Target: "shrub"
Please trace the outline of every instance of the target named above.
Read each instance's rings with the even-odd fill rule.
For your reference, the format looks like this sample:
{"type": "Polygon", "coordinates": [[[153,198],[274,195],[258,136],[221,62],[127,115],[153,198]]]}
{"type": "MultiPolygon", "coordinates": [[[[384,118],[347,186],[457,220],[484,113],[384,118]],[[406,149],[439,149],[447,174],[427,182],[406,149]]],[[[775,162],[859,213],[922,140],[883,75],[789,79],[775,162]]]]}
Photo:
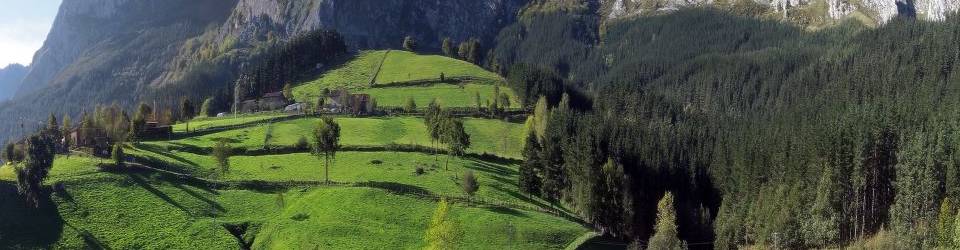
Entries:
{"type": "Polygon", "coordinates": [[[426,174],[426,171],[424,167],[420,166],[417,166],[415,170],[415,174],[418,176],[426,174]]]}
{"type": "Polygon", "coordinates": [[[463,191],[468,195],[468,198],[472,198],[479,188],[479,184],[472,170],[468,170],[464,173],[463,178],[462,183],[461,183],[463,191]]]}
{"type": "Polygon", "coordinates": [[[306,150],[310,148],[310,145],[308,139],[304,136],[300,136],[296,144],[295,145],[296,149],[302,150],[306,150]]]}
{"type": "Polygon", "coordinates": [[[229,159],[232,150],[231,147],[226,140],[219,140],[212,150],[212,154],[217,161],[217,165],[219,168],[220,174],[224,175],[229,172],[229,159]]]}
{"type": "Polygon", "coordinates": [[[112,159],[117,167],[121,167],[125,165],[125,153],[124,153],[122,144],[118,143],[118,144],[114,145],[111,156],[112,156],[112,159]]]}
{"type": "Polygon", "coordinates": [[[298,221],[302,221],[308,219],[309,219],[309,215],[308,215],[304,213],[299,213],[291,217],[292,220],[298,221]]]}

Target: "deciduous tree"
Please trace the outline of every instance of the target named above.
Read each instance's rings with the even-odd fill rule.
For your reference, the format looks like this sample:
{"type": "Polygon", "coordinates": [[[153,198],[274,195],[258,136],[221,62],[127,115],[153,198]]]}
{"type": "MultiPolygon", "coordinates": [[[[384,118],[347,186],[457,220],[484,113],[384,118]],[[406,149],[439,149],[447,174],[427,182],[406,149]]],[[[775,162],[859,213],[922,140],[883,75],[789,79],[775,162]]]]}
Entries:
{"type": "Polygon", "coordinates": [[[319,157],[322,156],[324,160],[325,174],[325,181],[329,184],[329,169],[331,161],[335,159],[337,150],[340,148],[340,125],[331,117],[324,117],[315,129],[314,132],[314,136],[315,144],[313,153],[319,157]]]}

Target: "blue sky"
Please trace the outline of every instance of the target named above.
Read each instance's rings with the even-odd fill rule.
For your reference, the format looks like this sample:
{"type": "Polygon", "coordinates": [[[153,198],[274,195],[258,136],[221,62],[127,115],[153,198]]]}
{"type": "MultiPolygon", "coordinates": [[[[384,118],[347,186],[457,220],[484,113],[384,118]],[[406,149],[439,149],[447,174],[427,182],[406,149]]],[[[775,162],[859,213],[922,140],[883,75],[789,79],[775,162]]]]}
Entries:
{"type": "Polygon", "coordinates": [[[58,10],[61,0],[0,0],[0,69],[11,63],[18,63],[26,65],[31,63],[33,55],[42,45],[51,27],[58,10]]]}

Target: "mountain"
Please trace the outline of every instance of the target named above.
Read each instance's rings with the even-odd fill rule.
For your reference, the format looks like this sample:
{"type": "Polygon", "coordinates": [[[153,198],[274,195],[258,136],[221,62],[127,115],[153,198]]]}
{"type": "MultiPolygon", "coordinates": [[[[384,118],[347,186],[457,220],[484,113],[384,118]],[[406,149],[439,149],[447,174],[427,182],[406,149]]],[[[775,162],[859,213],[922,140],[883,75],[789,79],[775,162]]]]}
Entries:
{"type": "MultiPolygon", "coordinates": [[[[241,67],[266,49],[308,30],[331,29],[340,32],[352,49],[399,48],[404,36],[413,36],[426,51],[438,51],[443,37],[450,37],[456,42],[474,37],[480,39],[484,51],[499,45],[498,34],[530,12],[555,8],[582,8],[587,17],[582,32],[584,44],[578,46],[585,48],[597,45],[604,26],[611,22],[647,15],[654,15],[689,6],[713,6],[739,14],[792,22],[809,27],[821,27],[852,19],[871,25],[883,24],[897,13],[932,20],[940,20],[959,5],[957,0],[910,0],[902,2],[871,0],[784,0],[780,1],[710,0],[357,0],[180,0],[158,1],[110,0],[64,0],[47,40],[35,56],[34,62],[11,103],[0,105],[0,116],[41,118],[50,113],[76,115],[96,104],[118,103],[128,107],[139,101],[185,96],[197,99],[225,89],[235,80],[241,67]]],[[[22,121],[0,121],[0,135],[10,135],[11,129],[22,121]]]]}
{"type": "Polygon", "coordinates": [[[22,65],[18,64],[11,64],[4,68],[0,68],[0,101],[4,101],[14,96],[15,91],[18,89],[24,77],[28,73],[28,68],[22,65]]]}
{"type": "MultiPolygon", "coordinates": [[[[353,49],[380,48],[398,48],[406,35],[414,36],[426,50],[439,50],[441,39],[447,36],[459,42],[474,37],[491,44],[501,28],[512,23],[527,0],[454,0],[444,1],[422,0],[319,0],[297,1],[255,0],[182,0],[160,1],[106,0],[64,0],[47,40],[35,56],[34,65],[18,90],[13,103],[0,106],[0,115],[15,117],[28,116],[36,119],[52,113],[76,115],[94,105],[115,102],[128,107],[138,100],[152,99],[161,92],[200,98],[233,81],[241,65],[262,50],[306,31],[318,29],[330,29],[340,31],[353,49]]],[[[0,135],[10,135],[18,121],[0,121],[0,135]]]]}
{"type": "Polygon", "coordinates": [[[957,11],[960,6],[960,1],[954,0],[864,0],[860,1],[844,0],[760,0],[751,2],[730,0],[601,0],[605,14],[609,18],[618,18],[651,12],[670,10],[689,6],[712,5],[721,7],[738,8],[742,11],[746,10],[745,6],[752,4],[764,7],[760,13],[778,17],[806,25],[822,23],[849,18],[866,18],[861,21],[877,24],[883,24],[899,14],[914,16],[929,20],[942,21],[949,13],[957,11]]]}

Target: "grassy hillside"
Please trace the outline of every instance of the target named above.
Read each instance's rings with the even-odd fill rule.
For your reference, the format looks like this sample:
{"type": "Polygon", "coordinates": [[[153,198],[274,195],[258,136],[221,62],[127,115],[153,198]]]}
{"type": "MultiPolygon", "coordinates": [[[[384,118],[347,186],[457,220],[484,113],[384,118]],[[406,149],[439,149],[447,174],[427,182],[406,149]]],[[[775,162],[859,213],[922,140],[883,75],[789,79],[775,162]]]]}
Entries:
{"type": "MultiPolygon", "coordinates": [[[[293,90],[295,99],[300,102],[316,103],[318,97],[323,89],[334,90],[344,88],[360,93],[367,93],[374,97],[380,106],[403,106],[408,98],[414,98],[421,108],[434,98],[439,98],[445,107],[476,107],[475,96],[479,93],[483,100],[492,99],[494,94],[494,85],[502,83],[502,79],[497,75],[471,63],[443,56],[431,55],[419,55],[408,51],[362,51],[352,60],[322,75],[317,79],[299,84],[293,90]],[[441,72],[448,78],[469,78],[462,86],[451,84],[439,83],[441,72]],[[411,82],[427,82],[427,84],[415,86],[406,86],[396,83],[408,83],[411,82]],[[432,81],[437,83],[428,84],[432,81]]],[[[512,102],[516,104],[516,97],[508,88],[502,87],[501,91],[511,96],[512,102]]]]}
{"type": "Polygon", "coordinates": [[[231,115],[226,117],[202,117],[191,120],[189,124],[185,123],[179,123],[174,125],[173,128],[174,132],[185,132],[188,125],[191,130],[205,129],[209,128],[236,125],[259,121],[274,118],[286,116],[286,114],[277,112],[278,113],[265,113],[247,114],[236,116],[231,115]]]}
{"type": "MultiPolygon", "coordinates": [[[[274,194],[243,190],[213,190],[208,188],[158,180],[142,174],[126,174],[120,175],[101,173],[72,179],[63,182],[64,190],[55,194],[43,205],[45,209],[35,210],[24,208],[21,200],[17,198],[15,187],[8,182],[0,182],[0,218],[0,245],[30,248],[45,248],[50,247],[71,249],[94,248],[135,249],[236,249],[237,241],[221,224],[237,222],[259,222],[276,215],[279,211],[274,202],[274,194]]],[[[296,195],[289,195],[291,201],[296,195]]]]}
{"type": "MultiPolygon", "coordinates": [[[[436,202],[401,196],[391,195],[381,190],[365,188],[350,188],[341,190],[320,189],[310,192],[284,210],[282,214],[264,225],[253,247],[268,249],[420,249],[425,245],[423,232],[427,229],[432,213],[437,207],[436,202]]],[[[461,234],[458,245],[463,249],[559,249],[586,230],[563,220],[540,214],[507,209],[453,206],[450,213],[461,234]]]]}
{"type": "Polygon", "coordinates": [[[420,55],[406,51],[400,51],[392,50],[383,62],[381,69],[376,79],[376,84],[386,84],[415,81],[439,79],[442,72],[448,78],[458,77],[468,77],[482,79],[500,79],[497,75],[469,62],[438,55],[420,55]]]}
{"type": "MultiPolygon", "coordinates": [[[[360,146],[400,144],[432,146],[422,119],[415,117],[363,118],[348,118],[342,117],[336,119],[342,128],[341,135],[341,144],[349,146],[360,146]]],[[[241,147],[249,149],[258,149],[263,148],[268,128],[272,126],[272,136],[271,145],[290,146],[296,144],[301,136],[307,137],[308,142],[313,130],[319,122],[319,118],[304,118],[294,120],[231,130],[167,142],[155,142],[149,143],[161,146],[171,145],[176,146],[212,147],[217,141],[224,138],[229,140],[233,147],[241,147]]],[[[489,153],[512,158],[519,158],[523,143],[524,133],[523,124],[492,120],[467,118],[465,122],[465,129],[471,136],[472,145],[468,152],[477,153],[489,153]]]]}
{"type": "MultiPolygon", "coordinates": [[[[454,198],[451,214],[460,233],[459,249],[560,249],[589,230],[572,221],[540,211],[551,206],[538,198],[531,198],[517,191],[518,165],[454,157],[449,159],[449,170],[446,156],[414,152],[375,151],[371,152],[341,151],[330,169],[330,179],[340,184],[336,186],[319,186],[312,184],[282,188],[224,186],[216,183],[256,183],[272,185],[298,183],[317,183],[324,179],[323,161],[314,155],[303,153],[250,156],[240,154],[230,157],[230,173],[214,175],[216,162],[212,156],[168,149],[180,147],[209,147],[217,138],[228,138],[236,147],[262,148],[268,125],[253,126],[174,141],[157,141],[127,146],[125,151],[137,161],[154,167],[217,181],[187,181],[150,170],[122,169],[104,173],[97,165],[108,160],[77,155],[57,157],[46,184],[56,188],[39,210],[26,208],[18,196],[15,185],[16,177],[12,165],[0,166],[0,245],[16,248],[209,249],[235,249],[241,242],[255,249],[343,249],[422,248],[428,222],[441,196],[454,198]],[[462,203],[466,196],[460,187],[461,177],[468,170],[475,171],[480,187],[472,204],[462,203]]],[[[392,143],[430,145],[422,119],[415,117],[337,118],[342,127],[342,140],[345,145],[384,145],[392,143]]],[[[467,118],[465,124],[476,148],[471,152],[495,152],[501,156],[519,155],[523,125],[493,120],[467,118]]],[[[275,145],[294,144],[301,135],[309,135],[318,118],[303,118],[272,124],[275,145]]],[[[248,123],[277,116],[265,114],[233,118],[206,118],[192,122],[212,127],[248,123]]]]}
{"type": "MultiPolygon", "coordinates": [[[[462,196],[455,179],[464,169],[475,169],[482,185],[477,197],[489,202],[501,201],[532,206],[545,205],[525,202],[523,196],[515,193],[516,167],[455,158],[451,163],[451,171],[437,169],[420,176],[413,175],[412,166],[434,161],[430,155],[414,153],[372,152],[341,152],[331,171],[331,179],[341,182],[369,181],[377,184],[370,187],[338,187],[296,188],[285,191],[222,189],[170,180],[148,172],[111,174],[96,171],[94,159],[79,157],[58,160],[48,184],[60,183],[63,187],[43,203],[44,210],[27,209],[17,197],[15,186],[4,177],[0,188],[0,245],[27,248],[68,248],[107,247],[117,249],[141,248],[190,249],[235,249],[239,242],[224,226],[248,225],[244,240],[256,249],[297,248],[350,248],[374,249],[385,247],[419,248],[422,244],[426,224],[437,204],[436,200],[394,192],[401,190],[437,195],[462,196]],[[380,165],[370,163],[371,159],[382,160],[380,165]]],[[[459,244],[466,249],[557,249],[588,230],[575,223],[542,213],[498,207],[470,206],[456,202],[451,213],[463,235],[459,244]]],[[[233,169],[226,179],[262,180],[302,180],[322,178],[320,160],[307,154],[252,157],[237,156],[232,158],[233,169]]],[[[210,166],[212,160],[199,160],[207,157],[178,152],[170,155],[196,160],[198,165],[210,166]]]]}
{"type": "MultiPolygon", "coordinates": [[[[448,84],[439,83],[426,86],[405,87],[391,88],[372,88],[361,90],[358,92],[369,94],[377,100],[379,106],[386,107],[404,107],[409,98],[413,98],[418,107],[424,107],[430,103],[433,99],[437,99],[442,107],[476,107],[476,95],[479,94],[482,102],[493,101],[495,90],[495,86],[490,84],[465,84],[461,86],[448,84]]],[[[501,87],[501,92],[510,95],[512,107],[518,107],[518,99],[509,88],[501,87]]]]}

